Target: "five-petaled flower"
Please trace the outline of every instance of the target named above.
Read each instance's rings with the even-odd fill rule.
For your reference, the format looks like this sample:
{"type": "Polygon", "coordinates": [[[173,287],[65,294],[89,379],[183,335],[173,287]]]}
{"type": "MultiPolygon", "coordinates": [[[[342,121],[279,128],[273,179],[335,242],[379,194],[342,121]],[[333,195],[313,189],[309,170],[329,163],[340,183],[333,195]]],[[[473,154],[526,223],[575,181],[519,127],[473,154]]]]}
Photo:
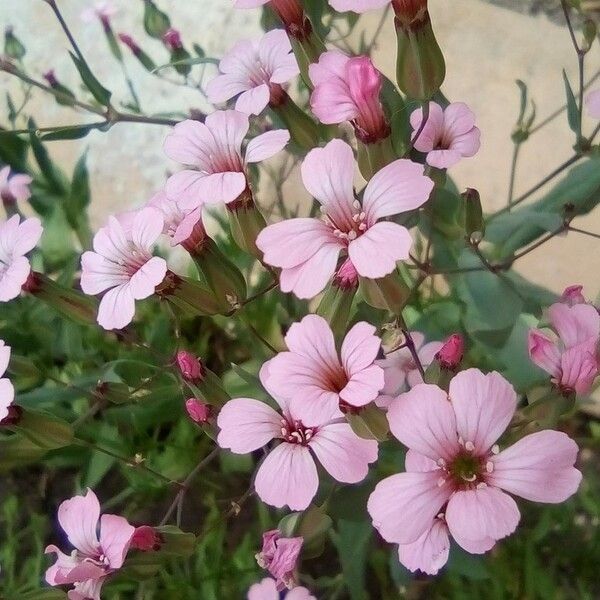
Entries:
{"type": "Polygon", "coordinates": [[[544,331],[537,329],[530,330],[528,342],[530,358],[534,363],[552,376],[552,382],[564,392],[575,392],[579,394],[587,394],[600,370],[600,360],[598,346],[600,339],[600,316],[594,305],[579,303],[571,305],[564,302],[559,302],[550,306],[547,312],[550,323],[559,338],[551,339],[544,331]]]}
{"type": "Polygon", "coordinates": [[[220,430],[217,440],[220,447],[229,449],[238,454],[246,454],[262,447],[276,439],[279,443],[269,453],[259,467],[254,480],[254,486],[258,495],[265,503],[277,507],[289,506],[291,510],[305,510],[318,491],[319,480],[315,457],[335,480],[345,483],[356,483],[362,481],[368,473],[368,465],[376,460],[378,452],[377,441],[359,438],[340,414],[337,405],[333,410],[330,402],[321,402],[315,406],[320,410],[311,410],[310,415],[305,409],[311,405],[298,402],[290,402],[276,393],[269,384],[268,372],[270,368],[269,362],[264,364],[260,374],[261,381],[279,406],[281,413],[277,412],[266,403],[250,398],[238,398],[231,400],[221,409],[217,421],[220,430]]]}
{"type": "Polygon", "coordinates": [[[41,236],[43,230],[39,219],[34,217],[26,219],[21,222],[19,215],[14,215],[6,221],[0,224],[0,302],[10,301],[18,296],[31,271],[30,263],[25,255],[35,247],[41,236]]]}
{"type": "Polygon", "coordinates": [[[94,237],[93,244],[94,251],[87,251],[82,256],[81,287],[85,294],[93,295],[106,292],[101,299],[98,314],[98,323],[105,329],[121,329],[131,322],[135,313],[135,301],[149,297],[163,280],[167,271],[166,261],[162,258],[152,255],[152,248],[163,230],[163,216],[156,208],[146,207],[127,218],[125,225],[111,215],[107,225],[99,230],[94,237]]]}
{"type": "Polygon", "coordinates": [[[289,132],[285,130],[271,130],[255,137],[242,150],[242,143],[249,129],[248,115],[235,110],[215,111],[207,116],[204,124],[193,120],[186,120],[177,124],[164,142],[164,150],[168,157],[189,167],[172,175],[168,180],[165,189],[169,198],[176,200],[181,208],[185,210],[197,208],[205,203],[230,203],[237,199],[248,186],[246,171],[247,164],[259,162],[272,156],[283,149],[289,140],[289,132]]]}
{"type": "Polygon", "coordinates": [[[219,63],[220,74],[209,82],[206,89],[208,99],[212,104],[222,103],[238,95],[235,110],[251,115],[259,115],[268,104],[279,105],[285,96],[282,85],[298,75],[299,69],[287,35],[283,30],[276,29],[268,32],[258,41],[243,40],[237,43],[219,63]]]}
{"type": "Polygon", "coordinates": [[[451,381],[448,394],[435,385],[419,384],[393,402],[387,413],[392,434],[407,447],[406,471],[381,480],[369,498],[368,509],[376,528],[385,540],[399,544],[399,559],[408,569],[436,573],[447,560],[450,534],[461,547],[472,553],[485,553],[499,540],[511,534],[519,522],[520,514],[515,501],[506,492],[537,502],[556,503],[564,501],[577,491],[582,475],[574,466],[578,451],[576,443],[562,432],[546,430],[527,435],[501,452],[496,443],[509,424],[516,409],[516,393],[510,384],[496,372],[485,374],[475,368],[458,373],[451,381]]]}
{"type": "Polygon", "coordinates": [[[475,116],[465,103],[452,103],[444,109],[435,102],[429,102],[429,113],[424,126],[423,123],[423,112],[421,108],[414,110],[410,117],[410,121],[413,131],[413,140],[414,146],[418,151],[427,153],[426,161],[430,166],[442,169],[448,168],[459,162],[461,158],[474,156],[478,152],[480,145],[480,131],[475,125],[475,116]]]}
{"type": "Polygon", "coordinates": [[[281,268],[280,282],[282,291],[291,292],[301,298],[311,298],[322,291],[335,272],[340,252],[347,254],[359,275],[368,278],[380,278],[394,271],[397,260],[407,260],[412,243],[411,235],[405,227],[383,219],[390,216],[416,209],[426,202],[433,187],[433,182],[425,176],[423,166],[406,159],[396,160],[376,173],[366,186],[361,203],[356,197],[353,187],[355,164],[351,146],[336,138],[322,148],[313,149],[307,155],[301,167],[302,178],[307,191],[321,203],[322,218],[293,218],[266,227],[256,239],[257,246],[264,254],[265,263],[281,268]]]}
{"type": "Polygon", "coordinates": [[[46,548],[45,553],[56,553],[57,560],[46,572],[46,582],[53,586],[73,584],[74,588],[68,594],[69,600],[100,600],[101,588],[108,575],[121,568],[127,554],[135,528],[123,517],[110,514],[100,515],[100,507],[97,497],[89,488],[85,496],[76,496],[61,503],[58,510],[58,520],[74,550],[68,554],[63,553],[57,546],[51,545],[46,548]]]}

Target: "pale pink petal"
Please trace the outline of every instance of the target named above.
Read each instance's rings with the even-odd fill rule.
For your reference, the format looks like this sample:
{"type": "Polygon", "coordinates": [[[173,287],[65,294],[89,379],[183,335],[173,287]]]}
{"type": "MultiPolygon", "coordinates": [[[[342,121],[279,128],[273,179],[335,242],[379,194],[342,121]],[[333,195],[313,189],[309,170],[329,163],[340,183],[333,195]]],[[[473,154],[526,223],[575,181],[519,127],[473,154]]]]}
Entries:
{"type": "Polygon", "coordinates": [[[537,329],[533,329],[528,332],[528,349],[531,360],[539,367],[551,375],[556,378],[560,378],[561,370],[561,357],[560,352],[555,343],[551,340],[541,331],[537,329]]]}
{"type": "Polygon", "coordinates": [[[162,257],[152,257],[148,262],[139,269],[131,278],[129,285],[130,291],[134,299],[138,300],[146,298],[153,294],[156,288],[163,280],[167,271],[167,263],[162,257]]]}
{"type": "Polygon", "coordinates": [[[273,266],[283,268],[291,268],[302,264],[307,261],[327,243],[341,245],[328,226],[322,220],[311,218],[293,218],[269,225],[260,232],[256,240],[257,247],[263,252],[265,262],[273,266]]]}
{"type": "Polygon", "coordinates": [[[183,209],[194,209],[205,203],[232,202],[243,192],[246,187],[247,183],[245,174],[240,172],[228,172],[205,175],[197,171],[183,170],[172,175],[167,181],[165,189],[170,199],[177,201],[183,209]]]}
{"type": "Polygon", "coordinates": [[[414,148],[421,152],[431,152],[438,144],[441,137],[442,139],[444,122],[443,110],[436,102],[429,102],[429,112],[427,120],[419,136],[415,140],[415,137],[421,126],[423,119],[423,110],[420,108],[412,112],[410,117],[410,121],[413,132],[414,148]]]}
{"type": "MultiPolygon", "coordinates": [[[[260,582],[254,584],[248,589],[247,600],[279,600],[280,596],[274,579],[266,578],[260,582]]],[[[244,1],[249,2],[249,0],[237,0],[238,3],[244,1]]]]}
{"type": "Polygon", "coordinates": [[[237,398],[226,403],[219,413],[217,423],[220,429],[217,440],[220,447],[231,449],[233,453],[243,454],[253,451],[265,445],[274,438],[279,436],[281,432],[281,416],[265,403],[250,398],[237,398]]]}
{"type": "Polygon", "coordinates": [[[291,399],[289,405],[290,413],[294,419],[301,421],[306,427],[318,426],[336,419],[342,419],[343,415],[339,407],[340,396],[335,392],[320,389],[314,386],[308,386],[297,390],[291,399]]]}
{"type": "Polygon", "coordinates": [[[456,415],[457,431],[465,444],[472,443],[477,454],[482,454],[488,451],[508,426],[516,409],[517,397],[513,387],[506,379],[496,372],[485,374],[477,369],[468,369],[459,373],[451,380],[449,388],[449,396],[456,415]]]}
{"type": "Polygon", "coordinates": [[[334,220],[338,227],[342,227],[346,224],[353,225],[352,216],[352,204],[354,200],[353,182],[355,163],[351,147],[345,142],[335,138],[322,148],[315,148],[308,153],[301,166],[302,180],[308,192],[324,206],[329,216],[334,220]]]}
{"type": "Polygon", "coordinates": [[[259,42],[258,51],[260,61],[266,72],[270,74],[270,82],[281,84],[288,81],[299,74],[299,70],[296,59],[292,51],[291,45],[287,33],[282,29],[274,29],[266,33],[259,42]]]}
{"type": "Polygon", "coordinates": [[[275,507],[280,508],[287,506],[292,510],[303,510],[307,508],[317,492],[319,480],[316,466],[308,448],[298,444],[292,444],[283,442],[267,455],[257,471],[254,485],[257,493],[263,502],[275,507]]]}
{"type": "Polygon", "coordinates": [[[66,533],[70,543],[77,549],[86,555],[93,556],[97,552],[99,544],[96,530],[100,514],[100,506],[97,498],[93,491],[88,488],[87,493],[83,496],[76,496],[61,503],[58,510],[58,520],[62,528],[66,533]]]}
{"type": "Polygon", "coordinates": [[[75,588],[67,593],[68,600],[101,600],[100,594],[102,586],[106,578],[102,577],[103,578],[90,579],[75,584],[75,588]]]}
{"type": "Polygon", "coordinates": [[[427,164],[438,169],[446,169],[451,167],[458,163],[462,157],[461,153],[459,151],[452,149],[436,149],[429,152],[426,159],[427,164]]]}
{"type": "Polygon", "coordinates": [[[578,453],[577,444],[564,433],[551,430],[545,430],[528,435],[490,459],[494,466],[494,471],[486,478],[490,484],[532,501],[552,503],[563,502],[577,491],[582,477],[581,472],[573,467],[578,453]]]}
{"type": "Polygon", "coordinates": [[[120,271],[116,269],[114,263],[96,252],[87,251],[81,256],[82,270],[80,284],[84,293],[90,295],[96,295],[110,288],[126,283],[128,279],[126,275],[120,271]]]}
{"type": "Polygon", "coordinates": [[[131,241],[138,247],[150,251],[163,231],[164,223],[164,219],[161,211],[153,207],[146,207],[137,212],[133,220],[131,230],[131,241]]]}
{"type": "Polygon", "coordinates": [[[348,247],[348,254],[356,270],[361,276],[373,279],[380,278],[391,273],[395,270],[397,261],[407,259],[412,245],[411,235],[405,227],[391,222],[378,222],[357,238],[351,241],[348,247]]]}
{"type": "Polygon", "coordinates": [[[416,209],[427,201],[434,185],[432,180],[424,174],[424,166],[406,159],[400,159],[394,161],[381,169],[374,175],[365,188],[363,203],[363,208],[367,216],[367,223],[371,225],[379,219],[416,209]]]}
{"type": "Polygon", "coordinates": [[[369,465],[377,460],[378,450],[378,443],[374,440],[368,440],[358,437],[347,423],[333,423],[318,429],[317,433],[310,439],[309,446],[325,469],[332,477],[338,481],[346,483],[355,483],[363,480],[368,473],[369,465]]]}
{"type": "Polygon", "coordinates": [[[109,330],[116,329],[121,329],[127,325],[132,321],[135,314],[135,300],[131,292],[129,284],[125,283],[111,289],[105,293],[100,302],[97,319],[99,324],[105,329],[109,330]]]}
{"type": "MultiPolygon", "coordinates": [[[[34,216],[26,219],[19,224],[12,249],[13,256],[24,255],[33,249],[36,245],[41,237],[43,230],[40,220],[34,216]]],[[[18,215],[14,215],[18,218],[19,219],[18,215]]]]}
{"type": "Polygon", "coordinates": [[[462,157],[472,157],[479,151],[481,143],[480,141],[481,133],[477,127],[473,127],[472,130],[464,134],[458,136],[453,139],[450,145],[450,150],[459,152],[462,157]]]}
{"type": "Polygon", "coordinates": [[[474,554],[483,554],[493,548],[496,543],[496,539],[489,537],[478,540],[469,540],[453,534],[454,539],[458,545],[468,552],[474,554]]]}
{"type": "Polygon", "coordinates": [[[205,124],[213,135],[218,151],[234,152],[240,155],[242,142],[248,131],[249,127],[249,120],[248,115],[234,110],[223,110],[213,112],[206,117],[205,124]]]}
{"type": "Polygon", "coordinates": [[[409,571],[414,572],[418,570],[430,575],[436,575],[442,567],[446,564],[449,555],[450,543],[447,526],[442,520],[436,518],[432,523],[431,527],[419,538],[411,544],[399,545],[398,550],[398,555],[400,563],[406,567],[409,571]]]}
{"type": "Polygon", "coordinates": [[[208,101],[212,104],[216,104],[225,102],[243,92],[249,89],[249,83],[242,78],[238,73],[224,73],[218,75],[209,81],[206,86],[206,92],[208,101]]]}
{"type": "Polygon", "coordinates": [[[377,399],[384,384],[384,377],[383,370],[377,365],[372,365],[351,375],[349,381],[339,393],[340,397],[349,404],[356,407],[364,406],[377,399]]]}
{"type": "Polygon", "coordinates": [[[600,315],[594,306],[587,304],[578,304],[573,306],[569,306],[559,302],[550,306],[548,310],[548,316],[553,327],[557,332],[566,348],[569,348],[586,341],[591,338],[597,340],[600,336],[600,315]]]}
{"type": "Polygon", "coordinates": [[[405,460],[405,470],[409,472],[425,472],[439,470],[439,465],[432,459],[414,450],[409,448],[406,453],[405,460]]]}
{"type": "Polygon", "coordinates": [[[479,541],[491,538],[498,541],[514,532],[520,519],[520,514],[514,499],[495,487],[487,486],[482,488],[454,492],[449,500],[445,514],[446,521],[453,537],[470,541],[479,541]]]}
{"type": "MultiPolygon", "coordinates": [[[[249,115],[258,115],[266,108],[269,103],[270,97],[270,93],[269,86],[265,83],[242,92],[239,96],[236,102],[235,107],[236,110],[249,115]]],[[[252,162],[248,158],[246,162],[252,162]]]]}
{"type": "Polygon", "coordinates": [[[585,102],[589,116],[593,118],[600,119],[600,88],[589,93],[586,97],[585,102]]]}
{"type": "Polygon", "coordinates": [[[369,498],[367,507],[373,521],[374,526],[386,541],[395,543],[408,544],[414,542],[428,530],[432,521],[449,497],[451,490],[447,484],[440,485],[440,470],[429,472],[407,472],[394,475],[379,482],[375,489],[369,498]]]}
{"type": "Polygon", "coordinates": [[[44,551],[45,554],[56,553],[56,562],[45,571],[45,580],[48,584],[53,586],[57,585],[61,585],[61,583],[74,568],[79,564],[80,560],[71,554],[66,554],[54,545],[48,545],[44,551]]]}
{"type": "Polygon", "coordinates": [[[436,462],[440,459],[450,461],[460,449],[456,429],[456,421],[453,409],[445,392],[435,385],[425,384],[419,384],[406,393],[400,395],[388,410],[387,416],[392,434],[408,448],[426,456],[436,462]]]}
{"type": "Polygon", "coordinates": [[[284,129],[279,129],[266,132],[257,136],[248,143],[245,155],[245,161],[248,163],[253,163],[268,159],[283,149],[289,141],[290,137],[289,131],[284,129]]]}
{"type": "Polygon", "coordinates": [[[103,553],[108,560],[111,569],[118,569],[122,567],[126,555],[135,529],[124,517],[110,514],[105,514],[101,516],[100,527],[100,543],[103,553]]]}
{"type": "Polygon", "coordinates": [[[176,124],[172,131],[166,138],[163,145],[163,149],[166,155],[173,160],[185,165],[204,166],[209,165],[209,157],[210,151],[214,149],[215,144],[213,136],[211,132],[205,124],[195,120],[188,119],[176,124]]]}
{"type": "Polygon", "coordinates": [[[285,600],[317,600],[306,588],[301,586],[298,586],[288,591],[285,597],[285,600]]]}
{"type": "Polygon", "coordinates": [[[10,359],[11,353],[11,347],[5,344],[4,340],[0,340],[0,376],[2,376],[5,372],[8,367],[10,359]]]}
{"type": "Polygon", "coordinates": [[[9,379],[5,378],[0,378],[0,420],[4,419],[9,413],[8,409],[11,405],[14,399],[14,388],[12,384],[9,379]]]}
{"type": "Polygon", "coordinates": [[[561,358],[560,375],[558,382],[562,388],[576,391],[578,395],[585,395],[589,393],[597,376],[599,371],[598,344],[597,340],[591,339],[568,349],[563,353],[561,358]]]}
{"type": "Polygon", "coordinates": [[[452,139],[471,132],[475,126],[475,115],[465,103],[459,102],[448,104],[444,111],[444,131],[446,136],[452,139]]]}
{"type": "Polygon", "coordinates": [[[328,323],[323,317],[313,314],[308,314],[301,321],[291,325],[285,337],[285,341],[289,351],[305,357],[321,361],[327,366],[338,367],[340,363],[335,346],[333,333],[328,323]]]}
{"type": "Polygon", "coordinates": [[[11,260],[11,262],[0,278],[0,302],[4,302],[9,301],[19,296],[23,285],[26,281],[31,271],[29,260],[23,256],[18,256],[11,260]]]}
{"type": "Polygon", "coordinates": [[[341,349],[341,357],[342,363],[347,374],[351,375],[360,371],[372,365],[377,356],[381,346],[381,340],[376,334],[376,327],[365,322],[359,322],[352,327],[345,337],[341,349]]]}

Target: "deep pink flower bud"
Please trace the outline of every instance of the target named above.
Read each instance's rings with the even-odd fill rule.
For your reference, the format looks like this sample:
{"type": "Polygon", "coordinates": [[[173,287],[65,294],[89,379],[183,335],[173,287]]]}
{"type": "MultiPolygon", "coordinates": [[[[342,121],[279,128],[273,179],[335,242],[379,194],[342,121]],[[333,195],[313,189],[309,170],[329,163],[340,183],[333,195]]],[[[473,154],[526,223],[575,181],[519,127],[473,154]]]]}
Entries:
{"type": "Polygon", "coordinates": [[[206,423],[211,415],[211,406],[195,398],[190,398],[186,400],[185,404],[188,415],[195,423],[202,424],[206,423]]]}
{"type": "Polygon", "coordinates": [[[47,82],[50,87],[54,88],[58,85],[58,81],[55,75],[54,69],[50,69],[42,75],[43,77],[47,82]]]}
{"type": "Polygon", "coordinates": [[[155,551],[159,550],[163,542],[163,539],[160,533],[156,531],[152,526],[144,525],[136,528],[130,542],[130,548],[137,549],[143,551],[155,551]]]}
{"type": "Polygon", "coordinates": [[[563,293],[560,299],[560,302],[568,305],[569,306],[573,306],[577,304],[585,304],[586,300],[582,293],[583,287],[582,285],[573,285],[566,288],[563,293]]]}
{"type": "Polygon", "coordinates": [[[464,340],[460,334],[453,334],[445,340],[444,344],[436,355],[436,358],[442,367],[451,370],[456,369],[462,359],[464,352],[464,340]]]}
{"type": "Polygon", "coordinates": [[[296,34],[303,31],[306,26],[305,21],[304,12],[301,3],[297,0],[271,0],[271,7],[275,10],[285,26],[296,37],[300,37],[296,34]]]}
{"type": "Polygon", "coordinates": [[[168,49],[172,51],[181,49],[183,46],[181,39],[180,32],[174,28],[170,27],[164,34],[162,37],[163,42],[168,49]]]}
{"type": "Polygon", "coordinates": [[[132,37],[128,34],[123,33],[119,33],[118,36],[119,40],[131,50],[134,55],[139,54],[140,50],[139,46],[132,37]]]}
{"type": "Polygon", "coordinates": [[[396,16],[400,22],[406,25],[410,25],[424,19],[427,12],[427,0],[392,0],[392,5],[396,16]]]}
{"type": "Polygon", "coordinates": [[[271,530],[263,533],[263,546],[261,551],[256,555],[256,559],[260,567],[267,570],[276,579],[277,589],[280,591],[284,589],[293,587],[296,583],[294,574],[298,560],[299,555],[304,541],[302,537],[286,538],[281,536],[280,530],[271,530]]]}
{"type": "Polygon", "coordinates": [[[180,350],[176,356],[176,362],[182,376],[185,380],[193,382],[201,380],[204,376],[205,370],[200,360],[193,354],[184,350],[180,350]]]}
{"type": "Polygon", "coordinates": [[[343,289],[353,289],[358,286],[359,276],[351,260],[347,258],[335,274],[333,280],[334,285],[343,289]]]}

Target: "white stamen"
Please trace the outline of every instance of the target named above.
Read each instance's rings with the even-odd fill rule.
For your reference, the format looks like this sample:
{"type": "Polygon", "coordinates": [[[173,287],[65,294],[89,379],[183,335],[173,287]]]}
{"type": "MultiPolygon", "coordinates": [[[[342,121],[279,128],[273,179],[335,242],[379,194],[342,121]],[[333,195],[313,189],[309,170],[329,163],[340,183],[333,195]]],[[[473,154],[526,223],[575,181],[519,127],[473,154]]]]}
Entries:
{"type": "Polygon", "coordinates": [[[481,482],[477,484],[476,489],[485,489],[487,486],[488,485],[484,482],[481,482]]]}
{"type": "Polygon", "coordinates": [[[477,477],[476,474],[472,474],[469,476],[462,475],[462,479],[468,482],[473,482],[475,481],[477,477]]]}
{"type": "Polygon", "coordinates": [[[473,443],[474,442],[468,441],[465,444],[465,448],[468,452],[472,452],[474,449],[475,447],[473,443]]]}
{"type": "Polygon", "coordinates": [[[492,473],[494,469],[494,465],[491,461],[487,461],[486,464],[486,470],[488,473],[492,473]]]}
{"type": "Polygon", "coordinates": [[[464,441],[462,437],[460,436],[459,435],[458,441],[459,445],[464,446],[464,441]]]}
{"type": "Polygon", "coordinates": [[[357,235],[356,231],[352,230],[346,234],[348,239],[351,240],[352,240],[356,239],[357,235]]]}
{"type": "Polygon", "coordinates": [[[496,444],[492,446],[491,450],[492,454],[496,454],[495,455],[499,453],[499,446],[496,444]]]}
{"type": "Polygon", "coordinates": [[[443,487],[446,481],[445,478],[441,477],[440,477],[437,482],[437,486],[439,487],[443,487]]]}
{"type": "Polygon", "coordinates": [[[356,199],[355,199],[352,204],[355,209],[360,209],[361,207],[361,203],[356,199]]]}
{"type": "Polygon", "coordinates": [[[361,231],[365,231],[367,229],[367,225],[365,223],[361,223],[359,226],[359,230],[361,231]]]}
{"type": "Polygon", "coordinates": [[[446,462],[443,458],[439,458],[436,462],[436,464],[440,467],[445,468],[446,466],[446,462]]]}

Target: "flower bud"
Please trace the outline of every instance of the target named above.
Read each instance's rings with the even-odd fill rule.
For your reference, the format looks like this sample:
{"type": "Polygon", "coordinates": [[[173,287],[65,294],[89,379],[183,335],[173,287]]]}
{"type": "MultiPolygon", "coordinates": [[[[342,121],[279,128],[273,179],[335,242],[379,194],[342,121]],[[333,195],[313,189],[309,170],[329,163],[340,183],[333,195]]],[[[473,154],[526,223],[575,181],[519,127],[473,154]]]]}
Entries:
{"type": "Polygon", "coordinates": [[[354,297],[358,288],[359,282],[358,274],[350,259],[346,259],[334,276],[332,281],[327,288],[317,309],[316,313],[327,320],[333,332],[337,335],[342,335],[346,330],[354,297]]]}
{"type": "Polygon", "coordinates": [[[485,232],[485,224],[483,218],[483,214],[480,196],[478,191],[468,187],[461,195],[463,201],[465,206],[465,230],[467,241],[474,244],[479,244],[481,241],[485,232]]]}
{"type": "Polygon", "coordinates": [[[435,37],[427,7],[427,0],[393,0],[392,4],[396,15],[395,22],[398,43],[397,64],[397,82],[401,90],[411,99],[425,101],[430,99],[439,89],[445,79],[445,63],[443,55],[435,37]]]}
{"type": "Polygon", "coordinates": [[[453,371],[457,369],[463,357],[464,351],[464,340],[460,334],[453,334],[446,339],[442,347],[435,356],[435,358],[440,364],[442,368],[453,371]]]}
{"type": "Polygon", "coordinates": [[[202,316],[219,314],[228,312],[231,308],[219,301],[211,290],[206,288],[198,281],[177,275],[171,271],[168,271],[163,281],[156,289],[156,294],[160,297],[165,299],[185,313],[192,315],[198,315],[202,316]]]}
{"type": "Polygon", "coordinates": [[[145,53],[130,35],[121,32],[118,37],[121,42],[130,49],[132,53],[139,61],[146,70],[150,72],[154,71],[156,67],[155,63],[146,52],[145,53]]]}
{"type": "Polygon", "coordinates": [[[26,50],[24,46],[20,41],[14,34],[12,26],[8,26],[5,30],[4,49],[4,54],[8,57],[15,60],[20,60],[26,55],[26,50]]]}
{"type": "Polygon", "coordinates": [[[160,39],[166,34],[170,27],[170,19],[165,13],[159,10],[152,0],[144,0],[145,4],[144,13],[144,27],[146,32],[153,38],[160,39]]]}
{"type": "Polygon", "coordinates": [[[401,315],[403,307],[405,306],[410,296],[411,290],[401,278],[396,271],[395,271],[384,277],[377,279],[371,279],[360,277],[360,288],[364,298],[367,303],[376,308],[387,310],[397,315],[401,315]]]}
{"type": "Polygon", "coordinates": [[[131,539],[130,548],[145,551],[158,551],[164,542],[163,537],[155,528],[147,525],[143,525],[136,528],[131,539]]]}
{"type": "Polygon", "coordinates": [[[45,73],[44,72],[43,77],[51,88],[65,97],[55,96],[56,102],[61,105],[70,106],[73,104],[71,100],[75,99],[74,93],[60,82],[56,76],[54,70],[52,68],[45,73]]]}
{"type": "Polygon", "coordinates": [[[193,382],[197,383],[203,379],[205,372],[205,368],[199,359],[193,353],[183,350],[177,351],[176,360],[177,366],[182,377],[187,381],[193,382]]]}
{"type": "Polygon", "coordinates": [[[186,400],[185,404],[188,415],[192,421],[198,424],[204,424],[208,422],[212,412],[210,405],[207,404],[196,398],[190,398],[186,400]]]}
{"type": "Polygon", "coordinates": [[[286,92],[282,90],[282,93],[275,98],[271,95],[270,107],[281,119],[290,133],[291,140],[301,148],[307,150],[311,149],[318,146],[320,137],[319,129],[319,125],[304,111],[292,100],[286,92]]]}

